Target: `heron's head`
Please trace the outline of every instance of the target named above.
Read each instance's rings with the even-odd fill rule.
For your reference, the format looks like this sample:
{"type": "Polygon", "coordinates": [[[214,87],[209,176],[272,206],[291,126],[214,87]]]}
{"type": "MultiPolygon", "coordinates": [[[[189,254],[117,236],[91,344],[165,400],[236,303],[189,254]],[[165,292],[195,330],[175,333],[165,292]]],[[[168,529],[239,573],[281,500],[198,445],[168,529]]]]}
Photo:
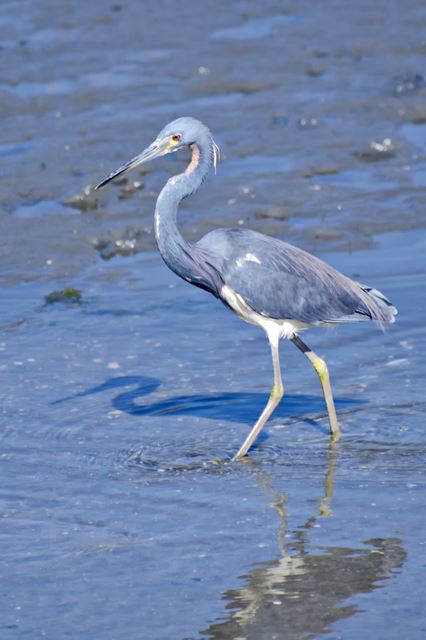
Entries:
{"type": "Polygon", "coordinates": [[[196,146],[200,150],[208,150],[216,167],[219,151],[208,128],[201,122],[191,117],[181,117],[167,124],[160,132],[150,146],[149,146],[141,153],[120,167],[97,185],[94,189],[98,189],[116,177],[142,164],[161,156],[172,153],[184,148],[196,146]]]}

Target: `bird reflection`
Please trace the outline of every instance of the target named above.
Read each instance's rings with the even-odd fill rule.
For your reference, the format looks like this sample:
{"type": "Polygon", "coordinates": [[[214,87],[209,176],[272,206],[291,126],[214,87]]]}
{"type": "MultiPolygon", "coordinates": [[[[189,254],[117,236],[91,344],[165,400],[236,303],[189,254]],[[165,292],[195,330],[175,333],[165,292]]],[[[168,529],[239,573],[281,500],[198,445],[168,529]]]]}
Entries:
{"type": "Polygon", "coordinates": [[[257,564],[246,575],[242,576],[243,586],[224,592],[223,598],[226,602],[227,618],[223,621],[211,625],[201,632],[202,637],[218,640],[229,640],[239,638],[253,640],[290,638],[294,640],[304,640],[327,630],[334,623],[357,613],[357,605],[344,602],[354,595],[371,592],[382,586],[381,582],[392,577],[405,561],[406,554],[399,539],[393,538],[380,538],[363,541],[357,548],[345,547],[320,547],[317,553],[311,553],[308,547],[308,534],[319,518],[331,515],[331,509],[336,461],[336,449],[330,447],[324,483],[324,494],[317,506],[318,511],[292,533],[292,542],[286,545],[288,533],[286,497],[274,490],[268,478],[259,468],[246,462],[247,468],[253,473],[262,489],[273,498],[271,505],[277,512],[279,519],[278,541],[280,558],[257,564]]]}

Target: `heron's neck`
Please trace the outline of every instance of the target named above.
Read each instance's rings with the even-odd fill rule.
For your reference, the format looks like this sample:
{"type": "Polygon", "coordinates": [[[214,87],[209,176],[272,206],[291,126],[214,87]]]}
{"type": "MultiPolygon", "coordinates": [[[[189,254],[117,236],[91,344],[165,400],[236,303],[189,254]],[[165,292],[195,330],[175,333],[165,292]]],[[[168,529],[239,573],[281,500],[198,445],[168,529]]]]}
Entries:
{"type": "Polygon", "coordinates": [[[155,212],[155,236],[161,256],[171,270],[184,279],[203,288],[210,288],[205,285],[197,256],[197,248],[186,241],[181,234],[177,225],[177,214],[179,203],[198,189],[208,172],[212,161],[212,147],[207,144],[203,146],[198,144],[191,145],[192,155],[191,161],[184,173],[174,176],[168,180],[158,197],[155,212]]]}

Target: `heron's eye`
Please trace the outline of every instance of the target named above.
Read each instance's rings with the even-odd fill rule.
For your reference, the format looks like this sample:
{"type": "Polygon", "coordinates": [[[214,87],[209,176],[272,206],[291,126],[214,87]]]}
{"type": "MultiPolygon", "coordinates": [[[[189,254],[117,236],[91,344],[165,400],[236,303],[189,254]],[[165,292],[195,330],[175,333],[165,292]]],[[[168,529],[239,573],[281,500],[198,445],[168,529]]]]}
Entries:
{"type": "Polygon", "coordinates": [[[177,142],[179,142],[181,139],[181,134],[175,134],[171,136],[172,141],[177,142]]]}

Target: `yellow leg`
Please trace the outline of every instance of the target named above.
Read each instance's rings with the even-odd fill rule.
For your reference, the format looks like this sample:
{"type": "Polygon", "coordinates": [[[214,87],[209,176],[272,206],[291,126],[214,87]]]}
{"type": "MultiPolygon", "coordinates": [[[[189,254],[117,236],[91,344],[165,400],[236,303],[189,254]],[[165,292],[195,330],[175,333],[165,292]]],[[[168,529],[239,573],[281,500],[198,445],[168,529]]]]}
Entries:
{"type": "Polygon", "coordinates": [[[324,397],[327,409],[330,428],[330,432],[332,436],[333,440],[337,441],[341,434],[337,418],[330,382],[329,372],[325,361],[315,354],[297,335],[290,339],[304,354],[310,361],[318,375],[321,383],[324,397]]]}
{"type": "Polygon", "coordinates": [[[268,402],[255,425],[233,459],[238,460],[245,456],[269,418],[279,403],[282,398],[284,393],[284,389],[281,377],[278,346],[279,340],[279,336],[268,335],[270,343],[272,355],[274,372],[274,384],[268,402]]]}

